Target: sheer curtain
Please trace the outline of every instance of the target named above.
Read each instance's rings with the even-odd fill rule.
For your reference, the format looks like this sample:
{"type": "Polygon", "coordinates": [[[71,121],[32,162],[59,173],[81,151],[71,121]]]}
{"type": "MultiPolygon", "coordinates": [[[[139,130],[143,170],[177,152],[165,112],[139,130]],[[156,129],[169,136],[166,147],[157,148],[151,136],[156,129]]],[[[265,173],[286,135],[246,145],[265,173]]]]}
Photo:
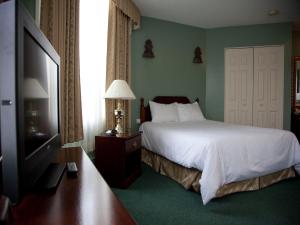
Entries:
{"type": "Polygon", "coordinates": [[[107,37],[109,4],[109,0],[80,0],[80,67],[81,83],[82,105],[84,139],[81,144],[85,151],[94,151],[94,145],[95,135],[101,133],[105,128],[105,102],[103,97],[105,92],[106,74],[107,37]]]}

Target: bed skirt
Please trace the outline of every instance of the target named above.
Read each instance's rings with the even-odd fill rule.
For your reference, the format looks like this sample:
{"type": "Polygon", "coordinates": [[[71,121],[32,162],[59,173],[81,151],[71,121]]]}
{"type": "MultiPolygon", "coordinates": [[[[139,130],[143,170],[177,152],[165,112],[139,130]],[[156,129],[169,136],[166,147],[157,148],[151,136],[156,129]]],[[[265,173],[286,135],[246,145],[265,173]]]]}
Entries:
{"type": "MultiPolygon", "coordinates": [[[[157,172],[170,178],[181,184],[185,189],[193,190],[200,193],[200,186],[199,181],[201,177],[201,171],[191,168],[187,168],[173,162],[153,152],[143,148],[142,151],[142,161],[151,167],[157,172]]],[[[221,197],[229,194],[238,192],[258,190],[265,187],[270,186],[270,185],[286,179],[291,178],[296,176],[294,169],[291,167],[271,174],[247,180],[226,184],[219,188],[216,194],[216,197],[221,197]]]]}

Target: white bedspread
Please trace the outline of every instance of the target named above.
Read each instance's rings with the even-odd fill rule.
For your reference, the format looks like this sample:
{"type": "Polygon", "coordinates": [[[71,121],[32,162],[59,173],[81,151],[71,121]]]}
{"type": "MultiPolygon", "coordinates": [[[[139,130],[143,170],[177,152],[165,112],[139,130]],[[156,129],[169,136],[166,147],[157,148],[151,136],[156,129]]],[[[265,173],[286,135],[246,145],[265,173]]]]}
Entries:
{"type": "Polygon", "coordinates": [[[275,172],[289,167],[294,166],[298,174],[300,174],[300,146],[294,134],[288,131],[276,129],[259,128],[255,127],[234,125],[214,121],[207,120],[199,122],[180,122],[160,123],[144,122],[139,129],[143,132],[142,137],[142,143],[144,147],[165,157],[172,161],[189,168],[195,168],[202,171],[202,175],[200,180],[202,200],[205,204],[215,197],[216,192],[222,185],[233,182],[252,178],[275,172]]]}

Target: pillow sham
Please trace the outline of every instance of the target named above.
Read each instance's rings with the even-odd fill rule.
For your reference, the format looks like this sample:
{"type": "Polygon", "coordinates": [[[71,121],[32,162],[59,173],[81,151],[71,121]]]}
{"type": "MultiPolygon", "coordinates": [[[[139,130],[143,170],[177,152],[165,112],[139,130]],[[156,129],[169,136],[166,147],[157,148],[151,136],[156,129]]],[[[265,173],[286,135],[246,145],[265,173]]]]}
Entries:
{"type": "Polygon", "coordinates": [[[205,117],[204,117],[199,105],[197,102],[195,102],[191,104],[183,104],[177,103],[177,107],[178,117],[180,122],[189,121],[201,121],[205,120],[205,117]]]}
{"type": "Polygon", "coordinates": [[[152,118],[152,122],[177,122],[178,120],[178,116],[176,103],[168,104],[162,104],[151,101],[149,101],[150,109],[152,118]]]}

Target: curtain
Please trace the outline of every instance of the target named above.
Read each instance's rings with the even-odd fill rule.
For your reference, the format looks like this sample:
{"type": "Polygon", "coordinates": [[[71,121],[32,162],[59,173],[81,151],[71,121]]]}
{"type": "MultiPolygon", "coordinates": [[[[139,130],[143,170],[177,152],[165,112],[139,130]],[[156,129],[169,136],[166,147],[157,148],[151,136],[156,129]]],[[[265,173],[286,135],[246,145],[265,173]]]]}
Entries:
{"type": "MultiPolygon", "coordinates": [[[[118,79],[126,80],[130,86],[131,72],[131,31],[134,20],[129,17],[134,10],[129,10],[130,6],[134,6],[132,2],[128,0],[120,1],[110,0],[109,9],[108,35],[107,52],[107,63],[106,86],[106,90],[109,86],[113,80],[118,79]],[[124,3],[128,3],[127,5],[124,3]]],[[[106,99],[106,128],[111,129],[115,127],[115,123],[114,110],[116,107],[116,100],[106,99]]],[[[125,116],[122,122],[122,126],[125,131],[130,128],[131,120],[131,106],[128,101],[121,101],[121,105],[125,112],[125,116]]],[[[139,24],[139,17],[136,18],[135,26],[139,24]]],[[[139,11],[136,9],[137,14],[139,15],[139,11]]]]}
{"type": "Polygon", "coordinates": [[[134,27],[134,29],[138,29],[140,26],[140,12],[136,5],[131,1],[133,0],[111,0],[117,8],[118,8],[126,15],[132,20],[134,27]]]}
{"type": "Polygon", "coordinates": [[[62,144],[75,142],[83,139],[82,111],[81,106],[80,76],[79,65],[79,0],[42,0],[41,5],[41,9],[40,28],[48,38],[60,56],[61,59],[60,64],[60,99],[61,127],[62,144]]]}

